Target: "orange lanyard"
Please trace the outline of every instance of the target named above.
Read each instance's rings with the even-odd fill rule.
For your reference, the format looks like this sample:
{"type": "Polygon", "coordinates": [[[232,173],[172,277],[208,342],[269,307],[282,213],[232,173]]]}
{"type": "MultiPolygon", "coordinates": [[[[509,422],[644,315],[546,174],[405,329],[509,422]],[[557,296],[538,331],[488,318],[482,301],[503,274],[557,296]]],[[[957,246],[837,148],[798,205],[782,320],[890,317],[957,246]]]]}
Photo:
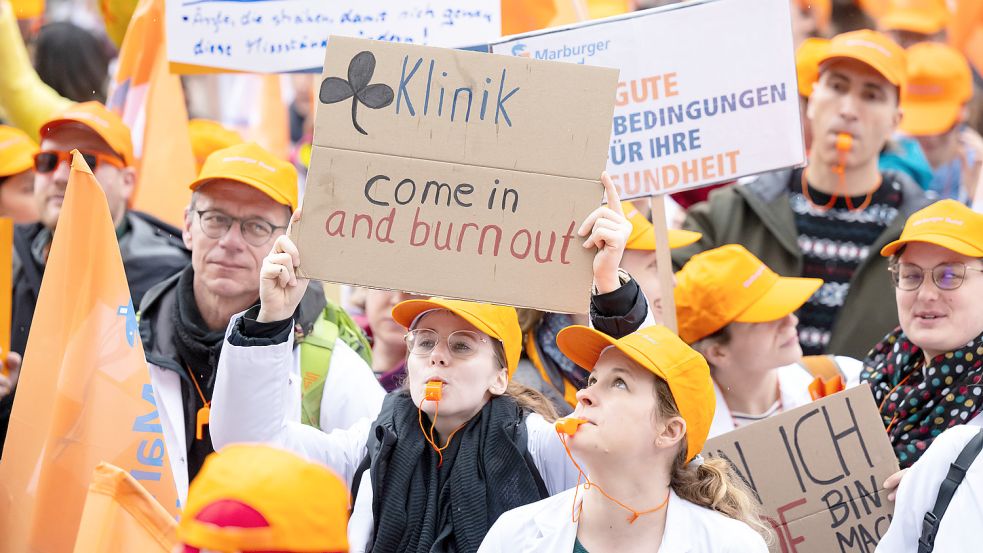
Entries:
{"type": "MultiPolygon", "coordinates": [[[[544,382],[552,386],[552,380],[548,374],[543,363],[535,341],[535,335],[533,331],[527,332],[526,349],[526,353],[532,363],[538,370],[544,382]]],[[[564,384],[563,396],[565,401],[574,409],[577,403],[576,394],[578,390],[569,380],[561,375],[561,379],[564,384]]],[[[561,391],[554,386],[554,390],[561,391]]]]}
{"type": "Polygon", "coordinates": [[[186,364],[186,368],[190,378],[195,387],[196,390],[204,405],[204,406],[197,411],[196,418],[196,440],[203,440],[203,427],[209,424],[210,410],[210,402],[205,397],[190,366],[186,364]]]}
{"type": "MultiPolygon", "coordinates": [[[[884,405],[895,391],[900,387],[906,383],[913,373],[910,373],[906,376],[886,394],[884,398],[878,407],[879,412],[882,411],[884,405]]],[[[886,428],[886,432],[889,433],[892,427],[900,416],[896,410],[890,422],[886,428]]]]}

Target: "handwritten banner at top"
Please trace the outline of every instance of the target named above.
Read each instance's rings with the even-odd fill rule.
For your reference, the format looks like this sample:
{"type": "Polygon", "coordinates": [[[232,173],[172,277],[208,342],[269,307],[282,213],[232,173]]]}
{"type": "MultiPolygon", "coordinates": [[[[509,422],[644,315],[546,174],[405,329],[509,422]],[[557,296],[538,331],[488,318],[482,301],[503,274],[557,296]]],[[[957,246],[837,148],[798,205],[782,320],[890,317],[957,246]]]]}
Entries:
{"type": "Polygon", "coordinates": [[[695,188],[744,176],[804,164],[804,145],[802,140],[788,1],[784,0],[718,0],[710,2],[691,2],[558,30],[547,30],[511,38],[492,45],[492,52],[532,58],[620,68],[607,169],[625,199],[695,188]]]}
{"type": "Polygon", "coordinates": [[[241,71],[265,73],[279,73],[320,69],[324,60],[328,36],[332,34],[402,43],[455,47],[489,42],[500,37],[501,18],[500,3],[496,0],[363,0],[357,2],[337,0],[166,0],[168,58],[171,63],[211,68],[217,71],[241,71]]]}

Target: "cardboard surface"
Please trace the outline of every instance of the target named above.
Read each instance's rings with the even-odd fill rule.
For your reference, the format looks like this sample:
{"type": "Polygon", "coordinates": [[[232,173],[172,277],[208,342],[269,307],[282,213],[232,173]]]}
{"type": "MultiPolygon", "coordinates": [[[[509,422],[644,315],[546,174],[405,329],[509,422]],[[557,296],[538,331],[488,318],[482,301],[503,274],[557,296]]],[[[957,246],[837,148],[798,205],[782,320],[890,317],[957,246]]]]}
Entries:
{"type": "Polygon", "coordinates": [[[623,199],[687,190],[780,168],[802,165],[805,161],[788,2],[784,0],[718,0],[688,2],[559,29],[554,28],[509,38],[492,45],[492,52],[516,56],[619,68],[621,72],[618,84],[607,168],[623,199]]]}
{"type": "Polygon", "coordinates": [[[331,37],[322,80],[311,164],[304,204],[304,217],[291,233],[301,252],[301,274],[322,280],[565,312],[587,312],[594,250],[585,250],[576,232],[583,219],[599,204],[604,190],[600,184],[618,71],[452,50],[331,37]],[[466,96],[473,96],[469,116],[466,96]],[[427,86],[430,63],[435,69],[427,86]]]}
{"type": "Polygon", "coordinates": [[[871,552],[889,527],[893,507],[881,485],[886,478],[898,470],[898,464],[867,383],[709,440],[702,455],[727,458],[753,490],[777,536],[770,550],[777,553],[871,552]]]}
{"type": "Polygon", "coordinates": [[[361,0],[357,2],[336,0],[166,0],[167,44],[172,70],[185,73],[240,71],[270,73],[301,71],[320,71],[328,36],[333,34],[387,41],[457,47],[487,42],[499,38],[501,33],[501,8],[499,0],[361,0]]]}

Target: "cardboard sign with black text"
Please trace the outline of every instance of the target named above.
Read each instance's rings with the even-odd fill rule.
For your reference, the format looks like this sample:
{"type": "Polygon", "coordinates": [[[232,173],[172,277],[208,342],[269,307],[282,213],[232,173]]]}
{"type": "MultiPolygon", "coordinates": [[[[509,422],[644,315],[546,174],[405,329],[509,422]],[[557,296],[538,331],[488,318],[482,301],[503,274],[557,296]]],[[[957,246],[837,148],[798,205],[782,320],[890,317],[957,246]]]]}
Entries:
{"type": "Polygon", "coordinates": [[[885,479],[898,470],[898,463],[882,423],[868,385],[864,384],[709,440],[702,455],[729,459],[738,473],[751,487],[777,537],[771,548],[774,553],[872,553],[889,526],[894,506],[881,486],[885,479]]]}
{"type": "Polygon", "coordinates": [[[605,166],[618,70],[429,47],[334,37],[330,38],[319,94],[313,149],[301,223],[291,231],[301,253],[301,275],[323,280],[564,312],[587,312],[593,251],[584,249],[576,229],[603,197],[599,177],[605,166]]]}

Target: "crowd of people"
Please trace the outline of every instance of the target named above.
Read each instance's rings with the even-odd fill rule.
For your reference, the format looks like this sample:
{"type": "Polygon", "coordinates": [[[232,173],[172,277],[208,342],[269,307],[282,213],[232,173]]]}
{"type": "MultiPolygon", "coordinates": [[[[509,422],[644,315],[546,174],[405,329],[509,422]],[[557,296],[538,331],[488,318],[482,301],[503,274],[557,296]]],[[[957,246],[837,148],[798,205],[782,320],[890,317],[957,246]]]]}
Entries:
{"type": "MultiPolygon", "coordinates": [[[[964,3],[941,0],[790,0],[807,164],[674,195],[684,215],[668,233],[675,287],[667,290],[659,279],[649,201],[623,201],[607,175],[599,177],[605,200],[578,228],[583,245],[595,250],[589,314],[574,315],[348,286],[338,297],[298,274],[302,255],[287,233],[303,217],[304,155],[279,156],[195,108],[193,90],[205,77],[189,78],[190,136],[198,166],[181,228],[130,207],[139,172],[131,130],[104,102],[115,49],[105,32],[82,19],[45,23],[20,2],[0,0],[0,215],[15,221],[10,351],[2,353],[7,373],[0,373],[0,456],[13,454],[3,444],[30,333],[44,273],[68,184],[72,150],[79,150],[108,199],[183,516],[178,529],[185,551],[561,552],[644,551],[764,552],[775,539],[751,490],[725,459],[701,456],[706,440],[793,409],[835,391],[867,384],[902,470],[883,483],[894,502],[893,520],[876,551],[899,552],[963,550],[983,521],[976,498],[983,489],[983,459],[967,462],[964,479],[927,539],[924,524],[950,467],[983,433],[983,142],[982,53],[955,42],[951,29],[964,3]],[[663,325],[667,305],[675,305],[678,333],[663,325]]],[[[289,108],[296,153],[308,148],[313,109],[296,99],[289,108]]],[[[639,10],[668,2],[633,2],[639,10]]]]}

